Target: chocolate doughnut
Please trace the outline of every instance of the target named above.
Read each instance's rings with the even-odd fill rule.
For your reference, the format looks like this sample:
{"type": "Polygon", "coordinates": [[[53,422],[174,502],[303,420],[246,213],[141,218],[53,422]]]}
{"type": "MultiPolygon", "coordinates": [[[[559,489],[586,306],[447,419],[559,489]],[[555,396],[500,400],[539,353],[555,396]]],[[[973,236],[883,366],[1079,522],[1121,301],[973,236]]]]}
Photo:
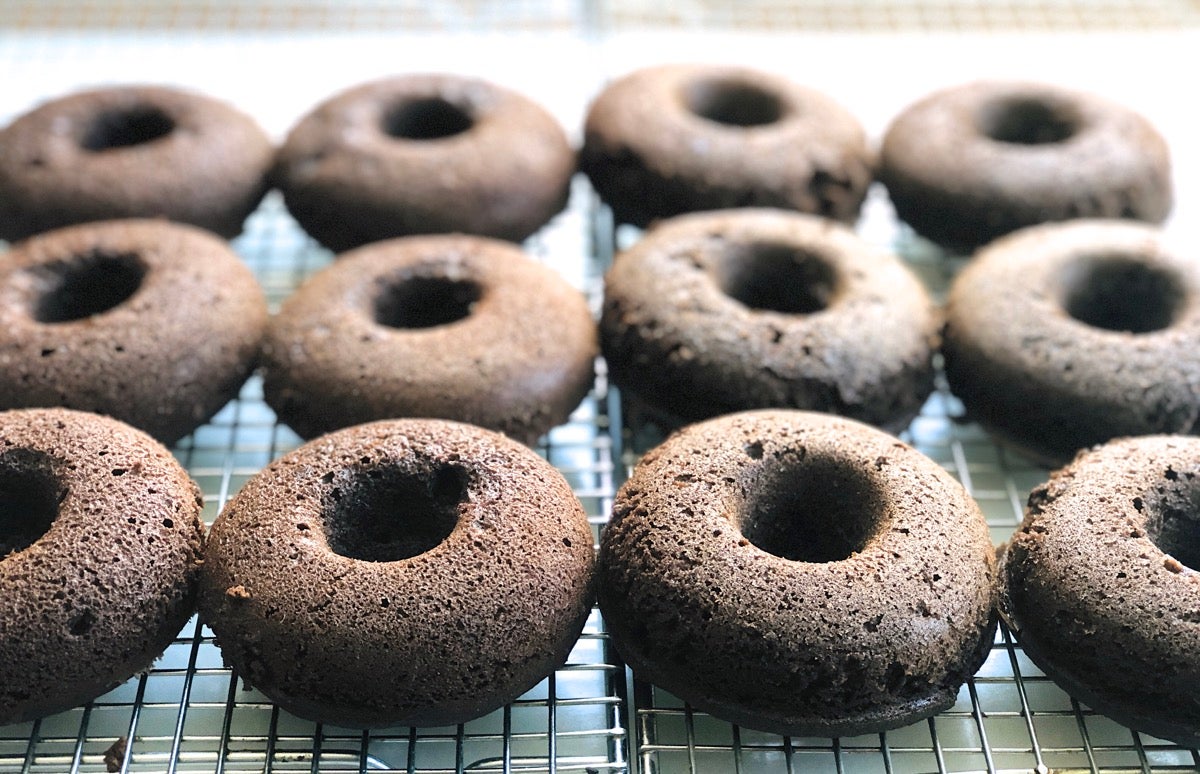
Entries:
{"type": "Polygon", "coordinates": [[[14,241],[37,233],[81,222],[136,217],[158,217],[193,224],[227,237],[234,237],[267,191],[267,176],[275,152],[268,138],[252,118],[224,103],[193,92],[154,86],[124,86],[80,92],[45,103],[12,122],[0,135],[0,239],[14,241]]]}
{"type": "Polygon", "coordinates": [[[225,659],[238,674],[284,708],[305,718],[351,726],[459,724],[515,699],[564,662],[591,608],[593,537],[582,508],[563,476],[532,450],[492,432],[464,424],[434,420],[401,420],[362,425],[324,436],[280,458],[247,483],[214,523],[208,540],[200,590],[200,614],[215,633],[225,659]]]}
{"type": "Polygon", "coordinates": [[[897,258],[860,240],[847,228],[817,217],[769,210],[742,210],[684,216],[659,224],[631,249],[617,256],[606,278],[600,339],[612,382],[676,421],[695,420],[748,408],[791,407],[837,413],[899,431],[916,415],[933,386],[932,354],[936,347],[937,315],[923,286],[897,258]]]}
{"type": "Polygon", "coordinates": [[[1093,708],[1133,728],[1192,748],[1200,744],[1200,599],[1196,588],[1200,577],[1200,522],[1196,517],[1200,491],[1200,438],[1152,436],[1116,441],[1083,454],[1030,493],[1025,520],[1008,547],[1001,565],[1000,612],[1027,655],[1065,690],[1093,708]]]}
{"type": "Polygon", "coordinates": [[[109,418],[59,408],[0,412],[0,727],[78,706],[97,697],[151,665],[192,615],[203,540],[202,494],[170,453],[143,433],[109,418]]]}
{"type": "Polygon", "coordinates": [[[1200,267],[1188,251],[1172,246],[1155,227],[1119,221],[1080,221],[1031,227],[989,245],[958,276],[949,292],[943,345],[946,373],[952,392],[963,401],[969,415],[1000,438],[1050,466],[1063,463],[1080,449],[1120,436],[1165,433],[1196,434],[1200,425],[1200,357],[1194,344],[1200,339],[1200,267]]]}
{"type": "Polygon", "coordinates": [[[348,253],[306,282],[284,305],[269,326],[263,349],[265,399],[283,421],[304,437],[367,421],[399,417],[437,417],[472,423],[503,432],[531,445],[550,428],[565,421],[591,387],[597,347],[596,328],[584,297],[551,269],[528,258],[514,245],[485,238],[449,235],[404,238],[367,246],[348,253]]]}
{"type": "Polygon", "coordinates": [[[371,82],[336,95],[309,112],[292,130],[278,155],[273,176],[291,213],[312,237],[336,252],[374,241],[415,234],[465,232],[520,242],[564,208],[576,162],[563,130],[549,112],[520,94],[482,80],[449,75],[407,75],[371,82]]]}
{"type": "Polygon", "coordinates": [[[0,262],[0,408],[59,406],[107,414],[144,430],[169,445],[212,417],[236,393],[253,368],[267,319],[266,302],[252,274],[223,241],[197,228],[162,221],[128,220],[82,224],[39,235],[17,245],[0,262]]]}
{"type": "Polygon", "coordinates": [[[744,68],[719,66],[667,65],[638,70],[609,85],[594,101],[587,116],[580,165],[618,221],[644,226],[659,218],[695,211],[743,207],[776,207],[817,214],[849,222],[855,221],[872,177],[873,157],[859,121],[829,97],[777,75],[744,68]]]}
{"type": "Polygon", "coordinates": [[[765,411],[730,415],[685,428],[643,458],[614,501],[613,518],[602,535],[597,574],[600,607],[618,651],[638,675],[719,718],[769,732],[810,736],[850,736],[899,727],[952,706],[960,685],[980,666],[992,642],[994,556],[984,516],[958,483],[937,464],[891,436],[847,419],[805,412],[765,411]]]}
{"type": "Polygon", "coordinates": [[[886,186],[899,217],[920,234],[950,248],[968,251],[1016,229],[1040,223],[1081,218],[1122,218],[1161,222],[1168,216],[1173,199],[1168,148],[1164,139],[1145,118],[1125,107],[1091,94],[1038,83],[987,81],[942,90],[901,112],[887,131],[882,146],[879,177],[886,186]]]}

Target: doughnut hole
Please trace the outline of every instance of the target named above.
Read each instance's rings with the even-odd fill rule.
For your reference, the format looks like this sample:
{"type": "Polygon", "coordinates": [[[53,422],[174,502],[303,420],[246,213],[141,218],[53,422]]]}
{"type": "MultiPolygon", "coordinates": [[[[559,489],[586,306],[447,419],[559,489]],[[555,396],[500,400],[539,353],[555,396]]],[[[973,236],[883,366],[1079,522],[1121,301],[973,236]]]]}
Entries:
{"type": "Polygon", "coordinates": [[[139,290],[149,269],[137,254],[96,252],[78,256],[39,268],[48,281],[43,284],[44,289],[34,303],[33,316],[38,322],[52,324],[79,320],[106,312],[124,303],[139,290]]]}
{"type": "Polygon", "coordinates": [[[374,308],[375,322],[384,326],[399,329],[420,329],[446,325],[467,318],[483,294],[482,287],[476,282],[464,280],[455,280],[443,277],[409,277],[386,286],[376,298],[374,308]]]}
{"type": "Polygon", "coordinates": [[[1064,280],[1063,308],[1073,319],[1095,328],[1137,334],[1159,331],[1172,325],[1184,306],[1185,290],[1181,279],[1175,272],[1147,264],[1136,256],[1115,254],[1083,257],[1067,265],[1064,280]]]}
{"type": "Polygon", "coordinates": [[[326,477],[332,485],[325,497],[323,507],[323,527],[330,548],[339,555],[353,559],[372,562],[393,562],[418,556],[438,546],[450,535],[458,521],[460,504],[467,500],[467,473],[462,467],[446,466],[416,473],[386,466],[346,470],[326,477]]]}
{"type": "Polygon", "coordinates": [[[1200,571],[1200,483],[1190,476],[1183,476],[1168,467],[1161,485],[1150,497],[1138,499],[1135,505],[1146,510],[1146,531],[1149,538],[1159,549],[1168,554],[1189,569],[1200,571]]]}
{"type": "Polygon", "coordinates": [[[834,458],[817,458],[783,454],[778,460],[765,464],[750,487],[751,492],[739,515],[739,528],[746,539],[761,550],[786,560],[810,563],[823,563],[844,560],[863,550],[885,526],[881,504],[883,500],[878,485],[854,464],[834,458]]]}
{"type": "Polygon", "coordinates": [[[451,137],[467,131],[472,128],[474,121],[468,113],[456,105],[441,98],[432,98],[404,100],[396,104],[384,113],[382,124],[383,131],[392,138],[411,140],[433,140],[451,137]]]}
{"type": "Polygon", "coordinates": [[[1078,130],[1078,119],[1073,109],[1066,105],[1029,97],[1013,97],[992,102],[985,106],[981,114],[980,127],[983,134],[995,141],[1009,144],[1030,145],[1052,144],[1062,142],[1073,136],[1078,130]]]}
{"type": "Polygon", "coordinates": [[[129,108],[108,110],[97,114],[87,126],[80,141],[81,146],[87,151],[98,152],[150,143],[168,136],[176,129],[175,121],[159,108],[147,105],[140,105],[129,108]]]}
{"type": "Polygon", "coordinates": [[[719,288],[723,293],[751,309],[789,314],[810,314],[826,309],[839,289],[840,279],[834,267],[820,255],[780,243],[758,242],[734,247],[723,254],[710,269],[719,288]]]}
{"type": "Polygon", "coordinates": [[[685,87],[684,102],[688,110],[697,116],[716,123],[737,127],[751,127],[767,125],[780,121],[784,114],[784,106],[778,95],[751,84],[736,79],[714,78],[692,82],[685,87]]]}
{"type": "Polygon", "coordinates": [[[49,460],[36,453],[15,449],[0,454],[0,558],[29,547],[46,533],[57,516],[59,502],[65,494],[52,472],[49,460]]]}

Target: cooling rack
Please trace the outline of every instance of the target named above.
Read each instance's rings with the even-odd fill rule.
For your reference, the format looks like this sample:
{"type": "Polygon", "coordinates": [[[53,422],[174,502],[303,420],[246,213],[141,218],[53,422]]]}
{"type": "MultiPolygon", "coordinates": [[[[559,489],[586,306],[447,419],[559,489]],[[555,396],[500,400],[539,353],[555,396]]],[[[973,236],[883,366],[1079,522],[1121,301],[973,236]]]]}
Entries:
{"type": "MultiPolygon", "coordinates": [[[[1096,90],[1141,108],[1162,126],[1175,151],[1180,206],[1168,229],[1197,245],[1197,121],[1169,90],[1194,69],[1200,6],[1193,2],[980,0],[813,2],[636,3],[631,0],[494,3],[471,0],[441,3],[313,0],[176,0],[155,3],[0,0],[0,120],[6,120],[41,99],[94,83],[148,80],[189,86],[223,97],[255,115],[277,137],[314,102],[344,86],[394,71],[443,70],[480,74],[521,89],[548,106],[566,127],[578,127],[587,101],[609,76],[657,60],[735,61],[775,70],[836,94],[877,134],[899,107],[933,87],[978,75],[1042,76],[1096,90]]],[[[881,735],[837,739],[778,737],[719,722],[632,676],[610,644],[600,615],[594,611],[565,666],[505,709],[458,727],[359,731],[315,724],[282,712],[224,668],[209,630],[191,621],[153,668],[90,704],[31,723],[0,727],[0,772],[136,772],[761,772],[1158,772],[1200,769],[1200,753],[1126,729],[1072,700],[1033,665],[1003,628],[982,670],[960,692],[955,707],[927,721],[881,735]]],[[[903,436],[955,475],[980,503],[997,542],[1005,540],[1020,520],[1023,499],[1046,472],[991,442],[939,380],[938,389],[903,436]]],[[[615,491],[656,431],[633,424],[600,365],[594,390],[566,424],[552,431],[537,447],[571,481],[598,535],[615,491]]],[[[301,443],[264,404],[256,377],[215,419],[179,444],[174,452],[204,490],[206,521],[261,467],[301,443]]],[[[584,181],[576,180],[568,209],[525,245],[532,254],[558,269],[598,307],[602,274],[615,251],[637,240],[637,230],[617,227],[584,181]]],[[[233,245],[256,274],[274,308],[306,277],[333,259],[303,234],[272,193],[233,245]]],[[[937,295],[966,259],[943,254],[898,225],[882,191],[873,190],[857,229],[864,237],[899,252],[937,295]]]]}

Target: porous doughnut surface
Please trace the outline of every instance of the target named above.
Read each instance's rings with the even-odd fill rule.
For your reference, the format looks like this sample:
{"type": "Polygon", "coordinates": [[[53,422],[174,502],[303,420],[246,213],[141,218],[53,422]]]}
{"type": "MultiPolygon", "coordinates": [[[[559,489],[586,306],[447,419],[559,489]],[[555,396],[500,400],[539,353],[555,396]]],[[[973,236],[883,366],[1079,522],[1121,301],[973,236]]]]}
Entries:
{"type": "Polygon", "coordinates": [[[841,414],[899,432],[918,412],[933,386],[933,358],[940,321],[921,282],[893,255],[866,243],[845,227],[825,219],[777,210],[751,209],[684,215],[659,224],[628,250],[618,255],[606,277],[600,339],[612,381],[667,417],[693,421],[735,411],[771,407],[807,409],[841,414]]]}
{"type": "Polygon", "coordinates": [[[326,435],[278,459],[248,483],[223,511],[210,532],[200,594],[201,618],[212,627],[228,665],[285,709],[307,718],[349,726],[456,724],[489,712],[519,696],[564,662],[589,613],[592,596],[593,537],[582,508],[563,476],[530,449],[494,433],[463,424],[433,420],[402,420],[362,425],[326,435]]]}
{"type": "Polygon", "coordinates": [[[509,243],[476,237],[449,235],[405,238],[369,245],[349,253],[313,277],[289,298],[269,325],[263,349],[265,398],[282,420],[304,437],[363,422],[400,417],[436,417],[478,424],[531,444],[552,427],[565,421],[592,386],[598,345],[596,327],[584,297],[552,269],[535,261],[509,243]]]}
{"type": "Polygon", "coordinates": [[[95,698],[152,664],[193,614],[203,537],[202,494],[169,452],[141,431],[105,417],[57,408],[0,412],[0,727],[69,709],[95,698]]]}
{"type": "Polygon", "coordinates": [[[560,125],[545,109],[521,94],[481,79],[432,74],[398,76],[368,83],[337,94],[315,108],[292,129],[277,157],[273,177],[291,213],[314,239],[336,252],[388,238],[418,234],[462,232],[519,242],[535,232],[566,205],[575,157],[560,125]]]}
{"type": "Polygon", "coordinates": [[[1049,465],[1061,465],[1079,450],[1116,437],[1165,433],[1195,434],[1200,426],[1200,355],[1194,345],[1200,336],[1200,269],[1189,249],[1174,244],[1155,227],[1121,221],[1078,221],[1027,228],[987,246],[957,277],[948,296],[943,344],[946,372],[952,392],[963,401],[969,415],[999,437],[1049,465]]]}
{"type": "Polygon", "coordinates": [[[153,220],[127,220],[82,224],[39,235],[17,245],[0,260],[0,408],[60,406],[110,415],[148,432],[162,442],[170,445],[209,419],[235,395],[254,367],[267,319],[266,301],[253,275],[225,242],[199,228],[153,220]]]}
{"type": "Polygon", "coordinates": [[[888,434],[846,419],[808,412],[764,411],[730,415],[685,428],[645,455],[616,497],[612,520],[601,537],[598,599],[617,649],[638,675],[719,718],[775,733],[826,736],[872,733],[910,723],[951,706],[959,687],[981,664],[993,637],[994,556],[986,525],[975,503],[940,466],[888,434]]]}
{"type": "Polygon", "coordinates": [[[1150,436],[1116,441],[1081,454],[1030,494],[1024,522],[1009,544],[1001,565],[1000,613],[1032,660],[1074,697],[1130,727],[1192,748],[1200,743],[1200,711],[1195,700],[1200,690],[1200,526],[1200,439],[1175,436],[1150,436]]]}

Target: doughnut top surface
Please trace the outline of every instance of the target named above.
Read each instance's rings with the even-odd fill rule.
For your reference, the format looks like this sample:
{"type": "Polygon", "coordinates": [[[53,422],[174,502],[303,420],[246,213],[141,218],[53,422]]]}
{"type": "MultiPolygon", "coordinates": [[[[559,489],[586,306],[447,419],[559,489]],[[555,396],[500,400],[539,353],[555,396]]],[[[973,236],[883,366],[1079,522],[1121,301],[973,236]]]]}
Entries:
{"type": "Polygon", "coordinates": [[[1156,227],[1116,220],[1081,220],[1024,229],[988,245],[956,278],[948,294],[943,342],[947,376],[952,392],[963,401],[970,416],[1007,441],[1048,464],[1064,464],[1078,450],[1117,437],[1163,433],[1195,434],[1200,424],[1200,356],[1193,344],[1200,335],[1200,267],[1188,247],[1178,245],[1156,227]]]}
{"type": "Polygon", "coordinates": [[[267,192],[267,176],[275,153],[270,139],[252,118],[222,101],[194,92],[158,86],[130,85],[83,91],[47,102],[18,118],[0,132],[0,236],[12,242],[34,234],[77,223],[121,218],[160,217],[192,224],[230,238],[241,232],[243,222],[267,192]]]}
{"type": "Polygon", "coordinates": [[[244,678],[282,706],[305,717],[354,726],[454,724],[485,713],[517,697],[562,664],[580,631],[591,605],[593,538],[581,506],[561,474],[529,448],[478,427],[435,420],[398,420],[357,426],[321,437],[280,458],[247,483],[214,524],[208,541],[200,598],[201,615],[213,629],[226,660],[244,678]]]}
{"type": "Polygon", "coordinates": [[[522,94],[481,79],[445,74],[412,74],[381,79],[340,92],[321,103],[295,125],[277,156],[272,179],[282,192],[288,208],[310,235],[336,252],[371,242],[413,234],[470,233],[518,242],[531,235],[566,205],[576,158],[560,125],[545,109],[522,94]]]}
{"type": "Polygon", "coordinates": [[[1083,453],[1030,494],[1025,519],[1006,550],[1001,569],[1001,613],[1029,656],[1072,695],[1131,727],[1190,746],[1200,745],[1200,711],[1195,698],[1200,690],[1200,462],[1200,439],[1174,436],[1150,436],[1116,441],[1083,453]]]}
{"type": "Polygon", "coordinates": [[[761,411],[730,415],[685,428],[645,455],[614,501],[614,516],[601,538],[599,601],[620,653],[641,676],[719,717],[767,731],[811,735],[853,735],[895,727],[945,708],[990,647],[994,558],[987,528],[976,505],[941,467],[890,435],[845,419],[807,412],[761,411]]]}
{"type": "Polygon", "coordinates": [[[1170,154],[1164,138],[1145,117],[1125,106],[1094,94],[1043,83],[1015,81],[980,81],[947,88],[923,98],[897,116],[885,134],[881,148],[879,177],[886,186],[900,218],[925,237],[955,250],[969,251],[1011,231],[1045,222],[1090,218],[1121,218],[1161,223],[1171,211],[1173,200],[1170,154]]]}
{"type": "Polygon", "coordinates": [[[434,235],[385,241],[351,251],[310,279],[289,298],[269,326],[263,350],[265,398],[285,422],[305,438],[352,424],[394,417],[439,417],[489,427],[531,444],[552,427],[565,421],[593,384],[595,358],[598,351],[596,328],[585,298],[550,267],[538,263],[507,242],[463,235],[434,235]]]}
{"type": "Polygon", "coordinates": [[[811,213],[848,222],[855,219],[872,178],[874,160],[863,129],[855,117],[829,96],[775,74],[747,68],[710,65],[670,64],[637,70],[610,83],[589,106],[580,165],[618,221],[645,226],[657,219],[695,211],[743,207],[775,207],[811,213]]]}
{"type": "Polygon", "coordinates": [[[193,612],[195,580],[199,571],[203,534],[201,493],[168,451],[145,434],[107,417],[57,408],[0,412],[0,726],[65,710],[91,700],[149,665],[163,651],[193,612]]]}
{"type": "Polygon", "coordinates": [[[899,430],[913,418],[932,389],[932,355],[937,343],[938,314],[921,283],[896,256],[864,242],[849,229],[826,219],[773,209],[744,209],[687,215],[661,222],[615,260],[605,279],[605,299],[601,322],[602,346],[613,381],[660,411],[690,421],[736,411],[774,407],[826,411],[899,430]]]}

